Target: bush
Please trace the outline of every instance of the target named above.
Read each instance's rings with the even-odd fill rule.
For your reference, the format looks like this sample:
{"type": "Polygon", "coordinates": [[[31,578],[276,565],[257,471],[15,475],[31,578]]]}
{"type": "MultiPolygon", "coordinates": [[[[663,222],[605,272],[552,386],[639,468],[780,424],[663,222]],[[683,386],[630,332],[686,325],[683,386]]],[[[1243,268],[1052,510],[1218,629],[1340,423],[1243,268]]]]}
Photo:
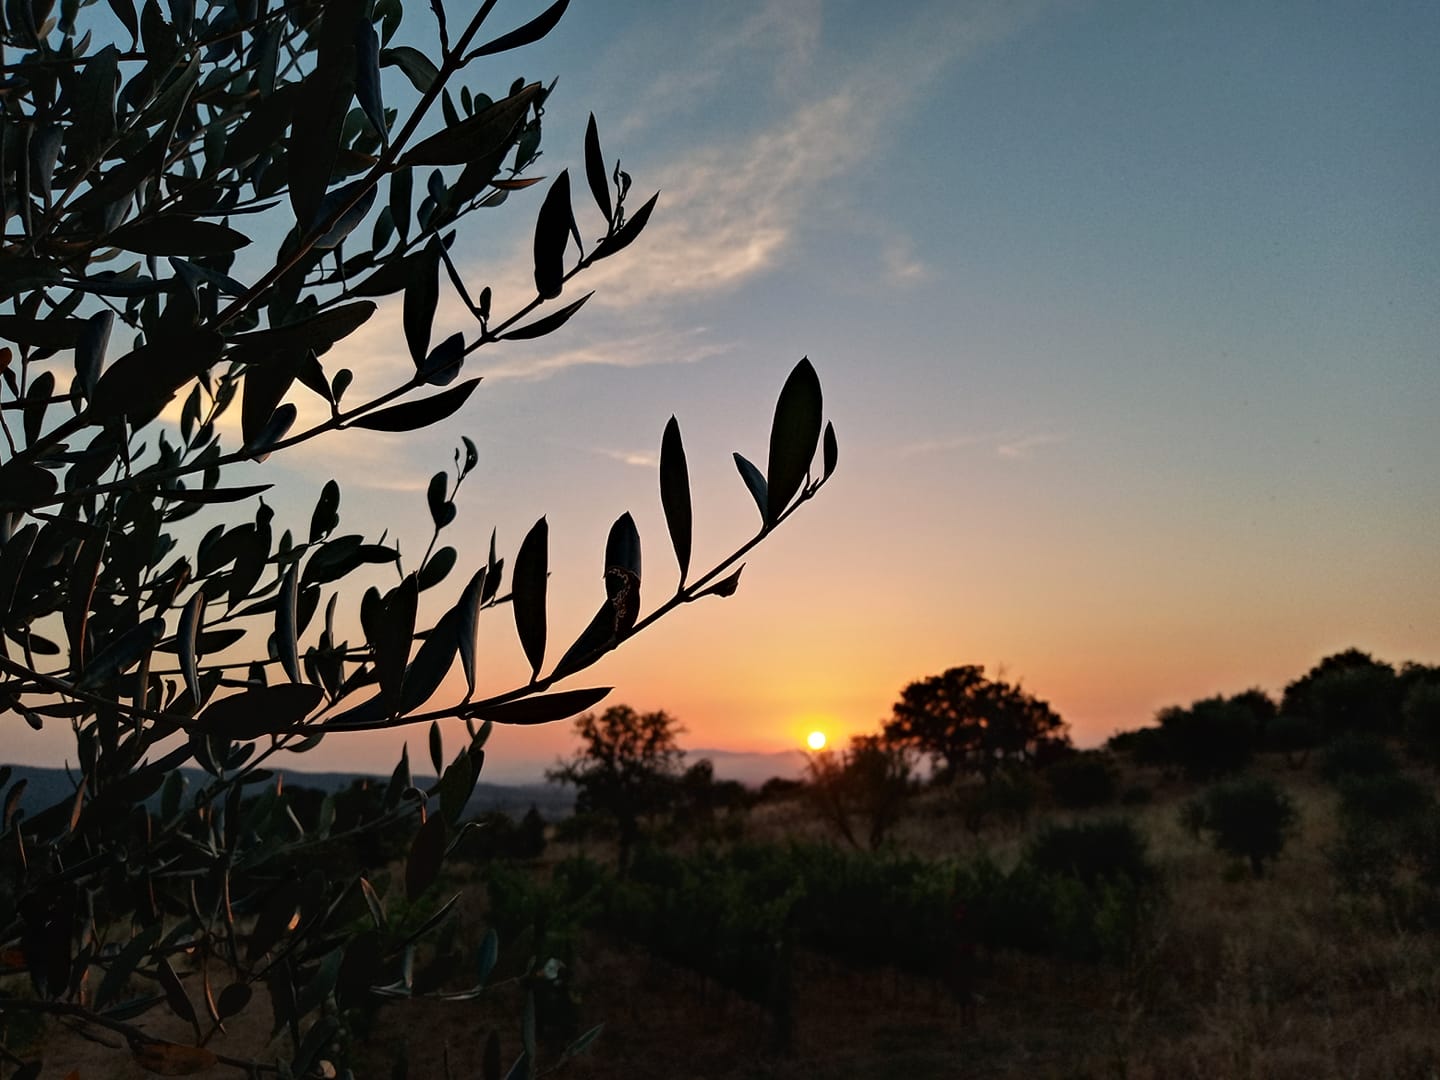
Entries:
{"type": "Polygon", "coordinates": [[[1306,716],[1280,715],[1269,721],[1264,730],[1263,747],[1265,751],[1284,754],[1292,768],[1299,768],[1304,764],[1310,752],[1322,743],[1324,738],[1323,728],[1315,721],[1306,716]]]}
{"type": "Polygon", "coordinates": [[[1433,678],[1415,681],[1406,694],[1402,708],[1403,724],[1408,750],[1417,758],[1440,768],[1440,682],[1433,678]]]}
{"type": "Polygon", "coordinates": [[[1127,806],[1134,806],[1147,805],[1153,802],[1154,794],[1150,787],[1139,784],[1132,784],[1123,791],[1120,798],[1121,804],[1127,806]]]}
{"type": "Polygon", "coordinates": [[[1158,873],[1148,860],[1146,840],[1131,822],[1118,818],[1072,825],[1049,825],[1027,844],[1024,861],[1041,873],[1072,876],[1091,888],[1102,881],[1127,881],[1137,885],[1147,885],[1158,880],[1158,873]]]}
{"type": "Polygon", "coordinates": [[[1109,755],[1102,752],[1091,751],[1079,753],[1051,765],[1045,770],[1044,777],[1057,804],[1068,809],[1083,809],[1107,805],[1116,799],[1118,787],[1118,772],[1109,755]]]}
{"type": "Polygon", "coordinates": [[[1252,875],[1258,877],[1263,875],[1265,864],[1277,858],[1297,823],[1298,814],[1291,798],[1270,780],[1250,778],[1230,781],[1211,787],[1201,799],[1186,807],[1187,823],[1209,832],[1216,849],[1248,860],[1252,875]]]}
{"type": "Polygon", "coordinates": [[[1332,783],[1339,783],[1344,777],[1381,775],[1398,772],[1399,763],[1385,742],[1377,735],[1358,733],[1347,733],[1332,740],[1327,746],[1320,765],[1321,776],[1332,783]]]}
{"type": "Polygon", "coordinates": [[[1259,737],[1255,709],[1248,699],[1239,700],[1215,697],[1195,702],[1189,708],[1173,707],[1161,711],[1158,718],[1170,763],[1179,766],[1190,780],[1205,780],[1241,770],[1249,763],[1259,737]]]}
{"type": "Polygon", "coordinates": [[[1361,775],[1347,775],[1339,781],[1342,817],[1362,823],[1401,822],[1419,815],[1434,803],[1436,797],[1429,786],[1401,772],[1361,775]]]}

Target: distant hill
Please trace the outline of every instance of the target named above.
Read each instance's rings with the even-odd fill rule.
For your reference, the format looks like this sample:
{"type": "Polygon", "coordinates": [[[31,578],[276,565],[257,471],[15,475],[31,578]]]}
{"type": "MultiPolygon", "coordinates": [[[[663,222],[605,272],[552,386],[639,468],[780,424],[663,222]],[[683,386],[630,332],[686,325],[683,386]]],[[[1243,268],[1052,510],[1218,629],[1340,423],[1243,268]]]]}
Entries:
{"type": "MultiPolygon", "coordinates": [[[[465,808],[470,815],[499,811],[517,817],[524,814],[533,804],[545,818],[553,820],[567,816],[573,807],[574,790],[545,783],[498,784],[479,782],[465,808]]],[[[19,804],[31,814],[74,795],[75,784],[64,769],[14,765],[6,792],[22,779],[27,782],[19,804]]],[[[366,778],[381,784],[388,782],[389,777],[340,772],[307,772],[283,769],[286,785],[319,789],[328,793],[344,789],[356,780],[366,778]]],[[[190,789],[205,782],[207,774],[195,769],[181,769],[190,789]]],[[[418,781],[429,782],[432,777],[417,777],[418,781]]]]}

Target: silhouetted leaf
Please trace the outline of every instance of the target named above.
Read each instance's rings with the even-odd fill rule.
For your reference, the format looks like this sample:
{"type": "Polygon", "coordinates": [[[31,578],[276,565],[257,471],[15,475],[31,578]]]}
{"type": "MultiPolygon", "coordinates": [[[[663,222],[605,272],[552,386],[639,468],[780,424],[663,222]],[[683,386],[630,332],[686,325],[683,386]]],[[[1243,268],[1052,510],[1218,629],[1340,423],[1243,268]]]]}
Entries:
{"type": "Polygon", "coordinates": [[[309,533],[309,541],[312,545],[329,534],[338,526],[339,520],[338,510],[340,501],[340,487],[334,479],[329,479],[324,485],[312,515],[309,533]]]}
{"type": "Polygon", "coordinates": [[[263,462],[268,456],[270,450],[283,439],[296,420],[298,413],[297,407],[289,402],[278,407],[263,428],[252,438],[247,440],[244,448],[248,455],[258,461],[263,462]]]}
{"type": "Polygon", "coordinates": [[[96,313],[86,320],[80,333],[75,348],[74,360],[77,380],[84,396],[88,399],[92,398],[102,368],[115,314],[107,309],[96,313]]]}
{"type": "Polygon", "coordinates": [[[591,192],[602,215],[609,224],[613,219],[613,213],[606,168],[598,136],[598,130],[595,118],[592,111],[587,124],[584,145],[586,176],[591,192]]]}
{"type": "Polygon", "coordinates": [[[381,50],[378,57],[381,66],[398,66],[416,89],[423,94],[427,92],[439,77],[439,70],[432,61],[416,48],[401,45],[381,50]]]}
{"type": "Polygon", "coordinates": [[[429,816],[414,836],[406,862],[405,875],[407,899],[413,902],[432,884],[438,875],[444,856],[446,844],[446,822],[443,815],[437,814],[429,816]]]}
{"type": "Polygon", "coordinates": [[[371,300],[359,300],[335,306],[296,322],[236,336],[230,340],[232,358],[259,365],[270,365],[277,350],[302,351],[310,348],[321,354],[357,330],[374,314],[378,306],[371,300]]]}
{"type": "Polygon", "coordinates": [[[198,1034],[198,1018],[180,980],[167,958],[161,957],[157,964],[157,973],[160,986],[165,995],[167,1004],[177,1017],[195,1026],[198,1034]]]}
{"type": "Polygon", "coordinates": [[[420,374],[429,385],[447,385],[457,377],[462,367],[465,356],[466,346],[463,334],[457,332],[447,338],[430,351],[420,369],[420,374]]]}
{"type": "Polygon", "coordinates": [[[202,624],[205,601],[204,592],[196,590],[182,611],[177,632],[177,642],[180,667],[188,690],[197,707],[204,701],[197,668],[199,628],[202,624]]]}
{"type": "Polygon", "coordinates": [[[199,504],[211,504],[243,501],[269,490],[273,484],[261,484],[230,488],[194,489],[182,488],[160,489],[155,492],[157,498],[166,501],[199,504]]]}
{"type": "Polygon", "coordinates": [[[165,631],[164,618],[155,617],[144,621],[113,640],[90,660],[76,684],[81,689],[91,689],[101,685],[137,663],[152,650],[165,631]]]}
{"type": "Polygon", "coordinates": [[[334,251],[365,219],[377,198],[377,187],[366,177],[326,194],[317,213],[317,222],[330,224],[325,233],[314,241],[313,249],[317,251],[334,251]]]}
{"type": "Polygon", "coordinates": [[[404,578],[391,593],[385,609],[385,615],[372,642],[375,655],[375,665],[382,696],[392,710],[399,707],[414,629],[418,599],[418,586],[416,575],[412,573],[404,578]]]}
{"type": "Polygon", "coordinates": [[[12,459],[0,466],[0,507],[12,506],[21,507],[33,506],[50,498],[58,489],[58,481],[54,473],[28,461],[12,459]]]}
{"type": "MultiPolygon", "coordinates": [[[[159,940],[163,925],[159,920],[148,926],[144,927],[122,947],[120,951],[108,964],[93,1002],[96,1009],[102,1009],[117,997],[124,989],[128,980],[159,940]]],[[[178,771],[170,775],[180,776],[178,771]]]]}
{"type": "Polygon", "coordinates": [[[456,412],[465,402],[481,380],[478,376],[466,381],[451,389],[420,400],[389,407],[348,422],[350,426],[373,430],[394,432],[415,430],[439,422],[456,412]]]}
{"type": "Polygon", "coordinates": [[[461,753],[451,765],[445,769],[440,781],[439,788],[441,814],[452,824],[458,824],[475,785],[476,777],[473,763],[468,753],[461,753]]]}
{"type": "Polygon", "coordinates": [[[244,234],[220,224],[178,214],[170,213],[142,219],[114,230],[105,238],[107,244],[143,255],[162,256],[170,255],[189,256],[223,255],[247,246],[251,240],[244,234]]]}
{"type": "Polygon", "coordinates": [[[418,575],[419,589],[424,591],[442,582],[453,568],[457,560],[457,552],[455,548],[447,545],[436,550],[424,563],[418,575]]]}
{"type": "Polygon", "coordinates": [[[459,621],[452,610],[443,615],[421,644],[405,673],[403,692],[398,712],[405,714],[421,707],[438,690],[453,664],[458,644],[456,629],[459,621]]]}
{"type": "Polygon", "coordinates": [[[361,876],[359,880],[361,891],[377,930],[383,930],[387,922],[381,901],[375,889],[365,877],[361,876]]]}
{"type": "Polygon", "coordinates": [[[443,737],[438,721],[432,720],[428,733],[428,748],[433,769],[437,778],[443,774],[444,768],[443,737]]]}
{"type": "Polygon", "coordinates": [[[432,237],[425,247],[422,259],[413,268],[413,275],[405,289],[403,308],[404,332],[413,362],[418,370],[424,367],[429,348],[434,316],[438,302],[439,263],[442,251],[438,237],[432,237]]]}
{"type": "Polygon", "coordinates": [[[359,20],[356,25],[357,43],[356,99],[382,141],[388,144],[388,134],[385,122],[379,59],[380,49],[379,35],[368,20],[359,20]]]}
{"type": "MultiPolygon", "coordinates": [[[[8,314],[0,316],[0,339],[17,344],[56,349],[77,348],[85,332],[86,320],[75,318],[50,317],[41,319],[25,315],[8,314]]],[[[107,311],[102,314],[112,314],[107,311]]]]}
{"type": "Polygon", "coordinates": [[[658,192],[626,220],[625,224],[597,245],[591,255],[592,261],[613,255],[631,244],[640,234],[646,226],[658,199],[658,192]]]}
{"type": "Polygon", "coordinates": [[[458,615],[458,647],[467,686],[467,697],[474,693],[476,676],[476,649],[479,615],[487,570],[483,567],[471,577],[455,609],[458,615]]]}
{"type": "Polygon", "coordinates": [[[711,595],[726,597],[733,595],[737,589],[744,566],[743,564],[723,580],[697,594],[694,599],[711,595]]]}
{"type": "Polygon", "coordinates": [[[107,0],[111,9],[131,36],[133,42],[139,44],[139,24],[133,3],[129,0],[107,0]]]}
{"type": "Polygon", "coordinates": [[[532,668],[532,679],[538,677],[544,656],[547,632],[546,599],[548,571],[548,524],[543,516],[526,535],[516,555],[512,575],[512,605],[517,633],[524,652],[532,668]]]}
{"type": "Polygon", "coordinates": [[[826,422],[823,438],[823,478],[828,479],[833,473],[838,461],[838,445],[832,422],[826,422]]]}
{"type": "Polygon", "coordinates": [[[356,85],[355,27],[363,18],[364,0],[326,0],[316,38],[315,66],[302,83],[302,92],[296,104],[288,150],[290,199],[301,231],[313,229],[323,199],[335,169],[344,123],[356,85]]]}
{"type": "Polygon", "coordinates": [[[223,342],[219,334],[206,330],[193,330],[173,337],[143,345],[118,359],[105,370],[96,384],[90,411],[96,422],[123,416],[135,427],[142,426],[156,417],[182,385],[210,368],[219,358],[223,342]]]}
{"type": "Polygon", "coordinates": [[[583,306],[594,293],[591,292],[560,309],[527,325],[513,329],[499,336],[498,340],[527,340],[541,337],[558,329],[577,311],[583,306]]]}
{"type": "Polygon", "coordinates": [[[295,728],[320,704],[324,696],[322,688],[301,683],[287,683],[248,689],[213,702],[202,711],[196,722],[196,730],[234,740],[249,740],[295,728]]]}
{"type": "Polygon", "coordinates": [[[472,51],[466,59],[470,59],[522,47],[543,38],[556,25],[568,6],[569,0],[558,0],[538,16],[515,30],[501,36],[472,51]]]}
{"type": "Polygon", "coordinates": [[[71,110],[72,126],[66,136],[66,159],[69,166],[87,166],[97,161],[114,135],[116,126],[116,112],[115,101],[119,75],[119,53],[114,44],[108,44],[88,58],[76,77],[71,110]]]}
{"type": "Polygon", "coordinates": [[[665,426],[660,450],[659,473],[661,500],[667,526],[680,570],[680,587],[684,585],[688,573],[692,549],[692,509],[688,466],[677,419],[673,415],[665,426]]]}
{"type": "Polygon", "coordinates": [[[568,170],[562,170],[547,192],[538,214],[533,243],[534,277],[537,293],[542,299],[551,299],[561,294],[564,278],[564,253],[570,234],[575,229],[570,197],[568,170]]]}
{"type": "Polygon", "coordinates": [[[612,687],[580,689],[524,698],[500,704],[479,704],[463,707],[458,715],[498,724],[529,725],[548,723],[567,718],[592,707],[612,691],[612,687]]]}
{"type": "Polygon", "coordinates": [[[772,526],[805,483],[822,431],[822,394],[818,376],[806,357],[793,369],[781,390],[772,424],[767,471],[768,494],[764,506],[766,524],[772,526]]]}
{"type": "Polygon", "coordinates": [[[277,600],[275,630],[275,645],[281,666],[293,684],[301,682],[298,653],[298,563],[291,563],[283,578],[277,600]]]}
{"type": "Polygon", "coordinates": [[[476,968],[477,981],[482,987],[486,984],[498,961],[499,945],[498,936],[493,927],[488,929],[477,952],[476,968]]]}
{"type": "Polygon", "coordinates": [[[447,127],[416,144],[401,157],[401,164],[405,166],[426,165],[440,166],[483,162],[510,145],[513,136],[541,89],[538,83],[524,86],[514,93],[478,111],[473,116],[447,127]]]}
{"type": "Polygon", "coordinates": [[[747,459],[737,452],[733,455],[735,463],[740,474],[757,505],[763,520],[766,514],[768,497],[766,480],[757,467],[747,459]]]}
{"type": "Polygon", "coordinates": [[[238,982],[229,984],[223,988],[218,996],[216,1004],[216,1010],[222,1020],[238,1014],[248,1005],[253,995],[250,985],[238,982]]]}

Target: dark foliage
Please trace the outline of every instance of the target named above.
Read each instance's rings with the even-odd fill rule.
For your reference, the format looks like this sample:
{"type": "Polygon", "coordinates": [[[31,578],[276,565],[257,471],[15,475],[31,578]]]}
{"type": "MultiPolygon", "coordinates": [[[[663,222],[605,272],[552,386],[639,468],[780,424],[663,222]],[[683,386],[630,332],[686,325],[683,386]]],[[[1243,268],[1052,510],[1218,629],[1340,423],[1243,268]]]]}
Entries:
{"type": "Polygon", "coordinates": [[[1325,658],[1307,673],[1285,687],[1281,708],[1285,715],[1307,717],[1317,723],[1329,738],[1347,732],[1395,733],[1399,728],[1402,688],[1393,667],[1354,648],[1325,658]]]}
{"type": "Polygon", "coordinates": [[[1084,809],[1108,805],[1116,800],[1119,783],[1118,771],[1108,752],[1090,751],[1073,755],[1048,766],[1044,771],[1044,776],[1057,805],[1069,809],[1084,809]]]}
{"type": "MultiPolygon", "coordinates": [[[[559,332],[586,298],[560,298],[578,274],[637,241],[656,204],[627,205],[630,177],[617,166],[608,176],[593,120],[585,141],[587,184],[599,214],[579,222],[564,168],[534,203],[534,293],[504,310],[461,280],[450,254],[468,218],[531,186],[550,89],[537,82],[460,86],[462,79],[512,74],[510,52],[546,35],[567,6],[559,0],[518,27],[492,25],[488,3],[450,25],[442,2],[414,9],[434,30],[430,55],[395,38],[406,12],[398,0],[259,5],[221,0],[203,6],[112,0],[98,22],[90,4],[5,3],[0,162],[0,426],[0,709],[9,723],[73,730],[76,785],[64,800],[43,806],[11,785],[0,824],[0,952],[23,955],[29,995],[6,997],[0,1013],[58,1013],[129,1045],[141,1066],[192,1070],[216,1064],[208,1048],[160,1045],[142,1026],[149,1009],[168,1008],[193,1028],[197,1045],[224,1018],[216,1004],[201,1018],[186,993],[241,1011],[262,983],[276,1004],[277,1038],[259,1059],[225,1064],[309,1078],[342,1071],[357,1031],[350,1019],[387,997],[470,998],[486,989],[473,961],[442,945],[451,906],[438,896],[442,865],[482,765],[489,725],[563,720],[597,704],[607,688],[551,690],[683,603],[736,591],[741,557],[821,488],[836,459],[815,370],[803,359],[784,382],[772,424],[758,530],[711,569],[692,569],[690,495],[683,443],[673,418],[661,441],[660,495],[679,583],[645,588],[662,601],[642,610],[640,540],[629,513],[617,518],[604,551],[599,611],[562,652],[547,614],[548,526],[539,520],[507,560],[497,545],[460,581],[461,551],[441,541],[479,456],[468,437],[425,489],[431,539],[413,559],[391,537],[343,530],[339,484],[315,491],[309,520],[285,521],[267,501],[260,462],[346,431],[412,432],[459,416],[481,381],[463,370],[475,350],[559,332]],[[319,800],[286,792],[273,767],[337,733],[429,723],[434,783],[417,784],[403,756],[388,784],[319,800]],[[374,396],[355,391],[344,347],[386,296],[399,296],[404,342],[386,388],[374,396]],[[476,632],[496,611],[513,623],[530,670],[516,685],[480,686],[476,632]],[[402,875],[335,873],[339,851],[365,845],[364,865],[401,855],[402,875]],[[440,296],[452,291],[462,306],[457,326],[439,326],[440,296]],[[445,748],[438,719],[466,724],[462,746],[445,748]],[[465,694],[433,702],[458,661],[465,694]],[[187,788],[180,768],[193,761],[206,779],[187,788]]],[[[527,1041],[515,1067],[533,1073],[536,1047],[527,1041]]]]}
{"type": "Polygon", "coordinates": [[[1327,744],[1320,760],[1320,773],[1327,780],[1335,784],[1348,777],[1388,775],[1399,771],[1399,761],[1386,741],[1375,735],[1360,733],[1347,733],[1332,740],[1327,744]]]}
{"type": "Polygon", "coordinates": [[[1216,849],[1248,861],[1253,877],[1262,877],[1266,864],[1279,856],[1298,822],[1298,815],[1292,799],[1270,780],[1259,778],[1239,778],[1216,785],[1182,809],[1182,822],[1192,830],[1209,832],[1216,849]]]}

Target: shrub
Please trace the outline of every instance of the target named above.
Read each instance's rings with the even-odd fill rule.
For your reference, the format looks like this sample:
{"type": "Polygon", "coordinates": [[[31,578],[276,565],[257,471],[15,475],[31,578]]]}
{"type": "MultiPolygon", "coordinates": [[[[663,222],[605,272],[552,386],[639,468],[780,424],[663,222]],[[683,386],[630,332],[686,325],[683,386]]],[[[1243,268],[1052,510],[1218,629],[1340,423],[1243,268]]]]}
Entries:
{"type": "Polygon", "coordinates": [[[1120,797],[1121,804],[1127,806],[1134,806],[1147,805],[1153,802],[1154,794],[1150,787],[1139,784],[1132,784],[1124,789],[1120,797]]]}
{"type": "Polygon", "coordinates": [[[1271,720],[1265,727],[1262,747],[1265,751],[1283,754],[1291,768],[1299,768],[1304,765],[1310,753],[1324,741],[1324,731],[1316,721],[1304,716],[1280,715],[1271,720]]]}
{"type": "Polygon", "coordinates": [[[1030,841],[1025,850],[1024,861],[1041,873],[1072,876],[1091,887],[1104,880],[1122,880],[1144,886],[1158,880],[1158,873],[1148,859],[1146,840],[1131,822],[1120,818],[1070,825],[1049,825],[1030,841]]]}
{"type": "Polygon", "coordinates": [[[1363,823],[1401,822],[1419,815],[1435,802],[1435,796],[1430,787],[1414,778],[1398,772],[1343,776],[1338,785],[1340,794],[1342,815],[1347,819],[1363,823]]]}
{"type": "Polygon", "coordinates": [[[1346,733],[1332,740],[1326,747],[1320,766],[1321,775],[1332,783],[1339,783],[1344,777],[1357,776],[1369,776],[1393,773],[1398,770],[1399,764],[1393,753],[1381,738],[1372,734],[1356,733],[1346,733]]]}
{"type": "Polygon", "coordinates": [[[1109,755],[1102,752],[1091,751],[1079,753],[1050,765],[1044,772],[1045,779],[1057,804],[1068,809],[1083,809],[1106,805],[1116,800],[1118,787],[1118,773],[1109,755]]]}
{"type": "Polygon", "coordinates": [[[1440,767],[1440,679],[1429,678],[1415,681],[1406,694],[1402,708],[1403,725],[1408,749],[1415,757],[1440,767]]]}
{"type": "Polygon", "coordinates": [[[1197,801],[1198,811],[1191,811],[1198,827],[1210,833],[1215,849],[1248,860],[1253,877],[1261,877],[1266,863],[1278,857],[1299,818],[1292,799],[1269,779],[1248,778],[1229,781],[1212,787],[1197,801]]]}
{"type": "Polygon", "coordinates": [[[1247,701],[1216,697],[1195,702],[1189,708],[1173,707],[1162,710],[1157,717],[1165,739],[1165,747],[1169,762],[1180,767],[1190,780],[1205,780],[1241,770],[1248,764],[1257,743],[1258,734],[1255,708],[1247,701]]]}
{"type": "Polygon", "coordinates": [[[1131,950],[1162,898],[1159,875],[1147,858],[1145,841],[1128,821],[1117,820],[1072,826],[1050,826],[1031,842],[1020,864],[1007,876],[990,859],[982,859],[959,872],[955,892],[970,912],[980,941],[991,946],[1057,954],[1071,959],[1094,960],[1121,957],[1131,950]]]}

